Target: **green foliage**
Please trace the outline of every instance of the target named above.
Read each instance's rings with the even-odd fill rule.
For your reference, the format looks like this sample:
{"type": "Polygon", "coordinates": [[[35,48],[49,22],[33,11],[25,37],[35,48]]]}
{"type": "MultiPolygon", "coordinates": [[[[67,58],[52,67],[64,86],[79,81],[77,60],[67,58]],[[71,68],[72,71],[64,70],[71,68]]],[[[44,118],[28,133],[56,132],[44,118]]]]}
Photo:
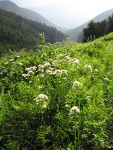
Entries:
{"type": "Polygon", "coordinates": [[[83,29],[83,42],[87,42],[89,40],[90,41],[91,39],[91,41],[96,39],[97,38],[101,37],[107,34],[108,33],[109,33],[107,29],[108,28],[108,24],[110,24],[105,20],[103,20],[103,21],[95,23],[96,22],[91,21],[88,25],[88,27],[83,29]]]}
{"type": "Polygon", "coordinates": [[[112,100],[113,94],[113,62],[112,64],[113,56],[113,41],[111,40],[113,37],[113,33],[89,43],[81,44],[74,43],[68,39],[66,42],[51,44],[46,44],[43,34],[39,34],[42,41],[41,45],[38,45],[35,52],[31,51],[27,52],[23,50],[15,53],[10,52],[10,53],[1,57],[0,62],[0,114],[0,148],[6,150],[48,150],[109,150],[113,149],[113,137],[112,133],[113,129],[112,125],[113,123],[113,104],[112,100]]]}

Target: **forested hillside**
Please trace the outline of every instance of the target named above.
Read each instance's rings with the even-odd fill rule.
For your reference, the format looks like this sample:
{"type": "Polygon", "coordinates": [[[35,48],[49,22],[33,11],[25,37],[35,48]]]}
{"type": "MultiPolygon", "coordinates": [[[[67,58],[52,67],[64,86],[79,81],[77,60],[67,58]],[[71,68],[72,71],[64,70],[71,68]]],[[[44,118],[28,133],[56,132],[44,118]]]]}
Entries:
{"type": "Polygon", "coordinates": [[[106,20],[107,22],[109,15],[110,17],[113,13],[113,9],[111,9],[109,10],[104,12],[100,14],[93,18],[87,22],[81,25],[80,26],[73,29],[71,29],[65,32],[71,37],[71,39],[78,42],[82,42],[83,40],[83,30],[85,27],[86,29],[88,25],[91,21],[92,20],[94,23],[101,22],[104,20],[106,20]]]}
{"type": "Polygon", "coordinates": [[[46,42],[54,43],[57,42],[64,40],[67,36],[62,33],[56,29],[48,26],[47,25],[36,22],[35,21],[27,20],[19,16],[14,14],[15,13],[8,12],[4,10],[0,9],[0,53],[1,53],[9,51],[9,49],[14,50],[14,49],[16,50],[22,48],[31,48],[35,47],[39,42],[40,44],[40,39],[39,35],[40,33],[44,33],[45,35],[46,42]]]}
{"type": "Polygon", "coordinates": [[[20,7],[13,2],[9,0],[0,0],[0,8],[9,12],[15,13],[15,14],[27,19],[35,21],[42,23],[44,23],[49,26],[55,27],[55,25],[39,14],[34,11],[33,11],[29,9],[27,9],[20,7]]]}
{"type": "Polygon", "coordinates": [[[84,28],[83,31],[83,42],[87,42],[89,40],[93,40],[97,38],[101,37],[111,32],[113,32],[113,15],[109,16],[107,20],[104,20],[100,22],[96,22],[92,21],[88,24],[87,28],[84,28]]]}

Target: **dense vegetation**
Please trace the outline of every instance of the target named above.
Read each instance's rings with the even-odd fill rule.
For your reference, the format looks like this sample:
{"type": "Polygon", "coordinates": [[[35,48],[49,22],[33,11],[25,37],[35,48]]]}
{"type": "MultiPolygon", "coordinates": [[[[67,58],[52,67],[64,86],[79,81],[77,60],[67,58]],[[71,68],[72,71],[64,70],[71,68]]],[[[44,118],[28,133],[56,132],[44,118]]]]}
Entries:
{"type": "Polygon", "coordinates": [[[0,149],[7,150],[87,150],[113,150],[113,73],[113,62],[112,64],[113,56],[113,34],[110,34],[95,41],[83,44],[77,44],[68,40],[62,43],[40,45],[35,52],[31,51],[27,52],[23,51],[13,53],[11,52],[0,59],[0,112],[1,110],[0,117],[0,149]]]}
{"type": "Polygon", "coordinates": [[[28,20],[25,19],[20,16],[13,14],[15,13],[8,12],[4,10],[0,9],[0,53],[6,52],[10,50],[8,49],[13,49],[28,48],[32,48],[36,46],[36,45],[40,43],[40,40],[39,33],[44,33],[46,38],[46,42],[54,43],[66,39],[66,35],[58,31],[57,30],[57,29],[50,27],[44,24],[39,23],[34,21],[28,20]]]}
{"type": "Polygon", "coordinates": [[[109,16],[107,20],[104,20],[100,22],[96,22],[92,21],[88,24],[87,28],[84,28],[83,31],[83,42],[87,42],[89,40],[93,40],[97,38],[101,37],[111,32],[113,32],[113,15],[109,16]]]}

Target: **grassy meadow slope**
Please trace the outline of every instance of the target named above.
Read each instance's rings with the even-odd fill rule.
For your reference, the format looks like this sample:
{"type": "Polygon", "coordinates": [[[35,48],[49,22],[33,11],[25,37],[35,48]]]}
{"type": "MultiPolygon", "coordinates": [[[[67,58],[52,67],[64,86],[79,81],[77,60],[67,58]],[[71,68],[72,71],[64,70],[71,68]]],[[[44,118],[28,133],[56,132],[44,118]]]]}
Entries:
{"type": "Polygon", "coordinates": [[[0,128],[0,148],[4,150],[81,150],[113,150],[113,100],[113,57],[113,33],[108,35],[94,41],[83,44],[72,43],[69,39],[65,42],[61,43],[41,45],[37,47],[37,52],[29,52],[21,51],[17,53],[11,53],[0,58],[0,111],[1,109],[0,118],[0,124],[2,128],[0,128]]]}

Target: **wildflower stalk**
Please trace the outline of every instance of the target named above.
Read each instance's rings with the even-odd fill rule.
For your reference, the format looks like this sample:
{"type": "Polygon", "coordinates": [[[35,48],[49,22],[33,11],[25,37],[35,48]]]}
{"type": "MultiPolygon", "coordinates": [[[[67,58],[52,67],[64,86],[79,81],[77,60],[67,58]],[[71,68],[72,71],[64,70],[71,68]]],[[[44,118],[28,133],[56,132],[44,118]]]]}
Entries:
{"type": "Polygon", "coordinates": [[[76,132],[76,118],[75,116],[75,121],[74,128],[74,132],[75,138],[74,136],[75,140],[75,150],[77,150],[77,145],[76,132]]]}
{"type": "MultiPolygon", "coordinates": [[[[81,104],[80,97],[80,91],[78,86],[77,96],[78,94],[78,107],[80,110],[81,105],[80,107],[81,104]]],[[[79,147],[80,141],[80,132],[78,127],[78,131],[77,134],[78,132],[77,137],[77,147],[79,147]]],[[[80,115],[77,121],[78,121],[78,125],[80,122],[80,115]]]]}

